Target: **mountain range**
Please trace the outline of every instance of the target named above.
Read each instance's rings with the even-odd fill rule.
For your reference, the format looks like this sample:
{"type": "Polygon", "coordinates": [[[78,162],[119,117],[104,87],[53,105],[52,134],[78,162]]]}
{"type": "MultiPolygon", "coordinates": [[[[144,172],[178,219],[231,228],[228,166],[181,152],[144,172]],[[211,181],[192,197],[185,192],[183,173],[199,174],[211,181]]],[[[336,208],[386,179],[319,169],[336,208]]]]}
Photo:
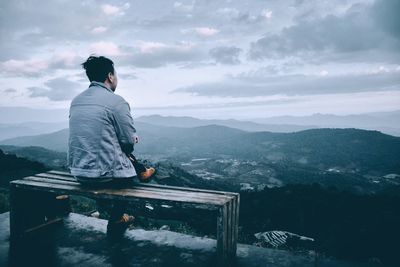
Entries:
{"type": "Polygon", "coordinates": [[[315,114],[308,116],[283,116],[264,118],[256,118],[245,121],[232,119],[224,120],[214,120],[200,119],[184,116],[183,117],[154,115],[146,116],[141,116],[135,120],[138,121],[163,126],[186,127],[194,127],[210,125],[214,124],[254,132],[259,131],[282,132],[293,132],[318,128],[355,128],[367,130],[376,130],[388,134],[396,136],[400,136],[400,111],[395,111],[391,112],[382,112],[352,115],[343,115],[343,116],[328,114],[315,114]]]}
{"type": "Polygon", "coordinates": [[[42,122],[32,121],[30,122],[26,122],[9,124],[1,123],[0,126],[0,140],[3,140],[16,137],[22,136],[41,135],[39,134],[51,133],[55,131],[63,129],[69,126],[67,121],[63,122],[42,122]]]}
{"type": "MultiPolygon", "coordinates": [[[[254,118],[245,120],[229,119],[201,119],[185,116],[172,116],[150,115],[138,117],[134,117],[135,122],[143,122],[161,126],[182,127],[182,128],[204,126],[214,124],[249,131],[292,132],[317,128],[356,128],[368,130],[377,130],[390,135],[400,136],[400,110],[396,111],[347,115],[317,114],[306,116],[282,116],[254,118]]],[[[43,109],[35,109],[20,107],[0,107],[0,140],[21,136],[34,135],[52,132],[68,127],[68,109],[53,109],[49,110],[43,109]]]]}
{"type": "MultiPolygon", "coordinates": [[[[218,125],[211,125],[188,128],[159,126],[137,121],[136,125],[141,142],[135,148],[137,154],[160,155],[164,157],[177,158],[182,160],[200,157],[215,157],[215,155],[223,155],[244,160],[255,160],[267,162],[275,162],[288,160],[299,164],[316,166],[321,165],[325,168],[333,167],[344,168],[350,168],[366,170],[372,169],[400,173],[400,138],[384,134],[377,131],[370,131],[355,129],[314,129],[291,133],[249,132],[218,125]]],[[[53,133],[13,138],[1,141],[1,145],[28,146],[38,146],[57,151],[66,152],[68,140],[68,128],[53,133]]]]}
{"type": "MultiPolygon", "coordinates": [[[[398,263],[395,243],[399,237],[398,222],[400,175],[400,138],[377,131],[348,128],[343,129],[333,128],[310,129],[286,133],[260,131],[265,125],[260,123],[220,120],[203,121],[192,118],[169,118],[153,116],[137,118],[135,123],[141,141],[135,148],[135,154],[141,159],[148,159],[148,164],[155,166],[158,172],[155,181],[161,184],[215,189],[241,192],[241,239],[247,242],[254,242],[254,233],[276,232],[295,233],[315,239],[312,243],[323,253],[344,258],[377,258],[398,263]]],[[[68,132],[66,128],[49,133],[11,138],[0,142],[0,189],[6,190],[9,180],[55,168],[65,168],[68,132]]],[[[8,193],[0,191],[0,211],[8,209],[8,193]]]]}
{"type": "Polygon", "coordinates": [[[285,124],[302,126],[315,125],[320,128],[356,128],[370,130],[377,130],[391,135],[400,136],[400,111],[384,112],[379,112],[362,114],[346,115],[338,116],[340,115],[324,114],[315,114],[308,116],[281,116],[266,118],[253,119],[252,121],[262,124],[285,124]]]}
{"type": "Polygon", "coordinates": [[[292,132],[315,128],[319,128],[318,126],[312,125],[302,125],[277,123],[271,124],[266,124],[258,123],[250,121],[244,121],[231,119],[223,120],[219,120],[201,119],[185,116],[180,117],[174,116],[148,115],[150,116],[144,116],[138,117],[135,121],[147,123],[155,125],[170,127],[177,127],[188,128],[204,126],[211,125],[219,125],[251,132],[261,131],[280,132],[292,132]]]}
{"type": "MultiPolygon", "coordinates": [[[[140,158],[145,158],[156,162],[167,160],[189,172],[206,180],[229,180],[230,185],[249,189],[254,188],[272,187],[295,183],[319,183],[329,186],[338,186],[343,189],[354,190],[360,192],[372,192],[383,189],[387,185],[399,183],[396,175],[400,174],[400,137],[396,137],[376,131],[369,131],[357,129],[313,129],[290,133],[250,132],[218,125],[211,125],[195,127],[168,127],[140,122],[136,122],[140,141],[135,148],[135,154],[140,158]],[[392,177],[394,175],[395,179],[387,179],[383,177],[392,177]]],[[[0,144],[24,147],[37,146],[65,153],[67,149],[68,137],[68,129],[63,129],[54,133],[3,140],[0,144]]]]}

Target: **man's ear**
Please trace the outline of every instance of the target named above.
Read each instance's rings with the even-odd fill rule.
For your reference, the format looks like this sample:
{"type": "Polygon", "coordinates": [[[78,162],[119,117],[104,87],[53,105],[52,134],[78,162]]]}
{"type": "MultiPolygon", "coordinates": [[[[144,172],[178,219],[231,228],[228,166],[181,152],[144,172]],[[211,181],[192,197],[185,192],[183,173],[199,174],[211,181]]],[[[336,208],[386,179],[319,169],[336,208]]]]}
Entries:
{"type": "Polygon", "coordinates": [[[109,71],[107,78],[110,82],[114,82],[113,81],[114,78],[112,73],[110,72],[109,71]]]}

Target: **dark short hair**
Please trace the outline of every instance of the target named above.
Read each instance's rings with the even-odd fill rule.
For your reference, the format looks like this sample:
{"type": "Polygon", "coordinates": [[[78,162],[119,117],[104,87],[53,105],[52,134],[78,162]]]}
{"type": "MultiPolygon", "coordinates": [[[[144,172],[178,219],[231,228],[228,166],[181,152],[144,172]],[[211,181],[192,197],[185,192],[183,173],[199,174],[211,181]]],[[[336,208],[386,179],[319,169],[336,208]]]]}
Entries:
{"type": "Polygon", "coordinates": [[[104,82],[107,78],[107,77],[110,72],[114,75],[114,65],[113,61],[105,57],[101,56],[97,57],[98,56],[91,55],[85,62],[81,64],[83,68],[86,72],[86,74],[90,82],[95,81],[100,82],[104,82]]]}

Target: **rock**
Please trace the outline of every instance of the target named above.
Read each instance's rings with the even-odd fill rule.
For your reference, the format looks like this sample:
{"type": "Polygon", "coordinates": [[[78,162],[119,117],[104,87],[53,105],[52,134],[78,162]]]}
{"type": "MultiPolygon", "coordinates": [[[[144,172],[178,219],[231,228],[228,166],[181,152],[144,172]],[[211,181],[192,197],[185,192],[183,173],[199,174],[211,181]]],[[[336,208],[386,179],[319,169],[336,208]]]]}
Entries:
{"type": "Polygon", "coordinates": [[[90,216],[95,218],[99,218],[100,214],[98,211],[96,211],[92,213],[91,212],[90,216]]]}
{"type": "Polygon", "coordinates": [[[159,230],[164,230],[169,231],[170,229],[171,228],[167,225],[164,225],[160,227],[159,230]]]}
{"type": "Polygon", "coordinates": [[[302,246],[302,244],[307,245],[306,243],[313,242],[314,242],[314,238],[307,237],[292,233],[284,231],[269,231],[265,232],[260,232],[253,235],[259,240],[253,245],[268,247],[272,247],[277,248],[283,246],[302,246]]]}

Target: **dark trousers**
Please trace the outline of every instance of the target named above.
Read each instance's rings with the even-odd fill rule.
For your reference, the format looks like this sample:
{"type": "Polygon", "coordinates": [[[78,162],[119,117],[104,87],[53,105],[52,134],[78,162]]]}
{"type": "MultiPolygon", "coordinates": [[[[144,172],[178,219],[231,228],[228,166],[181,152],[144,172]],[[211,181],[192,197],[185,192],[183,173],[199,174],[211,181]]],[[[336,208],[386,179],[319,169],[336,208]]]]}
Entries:
{"type": "MultiPolygon", "coordinates": [[[[108,218],[109,222],[114,222],[120,220],[122,216],[127,210],[127,204],[122,202],[116,201],[112,202],[112,203],[108,200],[98,199],[100,200],[96,200],[99,212],[103,215],[103,214],[108,213],[110,218],[108,218]]],[[[128,178],[113,178],[112,180],[105,182],[84,182],[80,181],[81,184],[86,187],[96,189],[117,189],[132,188],[133,182],[134,177],[130,177],[128,178]]]]}
{"type": "MultiPolygon", "coordinates": [[[[114,222],[119,220],[123,215],[126,211],[127,207],[127,204],[116,201],[112,203],[106,200],[101,200],[97,200],[97,205],[100,212],[103,215],[106,211],[109,215],[109,222],[114,222]]],[[[109,181],[103,182],[90,179],[94,182],[86,182],[80,181],[82,185],[93,188],[106,189],[116,189],[131,188],[133,185],[133,181],[134,177],[127,178],[113,178],[109,181]]],[[[146,171],[146,167],[137,160],[133,154],[129,154],[128,157],[132,163],[134,167],[138,176],[139,174],[146,171]]]]}

